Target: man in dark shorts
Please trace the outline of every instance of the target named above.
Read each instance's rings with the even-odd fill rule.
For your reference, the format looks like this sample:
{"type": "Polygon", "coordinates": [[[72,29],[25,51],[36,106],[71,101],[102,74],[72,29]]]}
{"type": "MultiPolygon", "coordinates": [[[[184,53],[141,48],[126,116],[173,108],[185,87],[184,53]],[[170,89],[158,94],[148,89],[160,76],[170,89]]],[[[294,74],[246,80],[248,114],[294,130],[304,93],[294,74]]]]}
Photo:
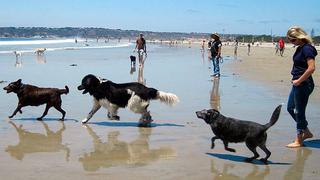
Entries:
{"type": "Polygon", "coordinates": [[[147,55],[146,46],[146,42],[144,38],[144,36],[141,32],[139,36],[139,37],[136,41],[136,45],[134,51],[137,50],[139,59],[139,65],[145,64],[144,63],[144,62],[147,55]],[[144,57],[145,54],[145,58],[144,57]]]}

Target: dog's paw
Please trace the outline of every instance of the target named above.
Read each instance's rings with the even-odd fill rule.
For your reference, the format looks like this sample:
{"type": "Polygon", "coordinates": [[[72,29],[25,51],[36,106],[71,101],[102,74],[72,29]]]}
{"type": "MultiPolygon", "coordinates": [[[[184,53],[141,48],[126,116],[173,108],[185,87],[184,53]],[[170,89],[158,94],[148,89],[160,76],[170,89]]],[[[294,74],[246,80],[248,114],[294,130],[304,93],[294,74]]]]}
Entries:
{"type": "Polygon", "coordinates": [[[59,119],[59,121],[64,121],[64,118],[60,118],[62,119],[59,119]]]}
{"type": "Polygon", "coordinates": [[[81,121],[83,125],[84,124],[88,122],[88,119],[86,118],[81,121]]]}
{"type": "Polygon", "coordinates": [[[215,145],[213,142],[211,145],[211,149],[214,149],[215,145]]]}
{"type": "Polygon", "coordinates": [[[14,117],[15,116],[10,116],[7,118],[11,118],[10,119],[14,117]]]}
{"type": "Polygon", "coordinates": [[[22,114],[22,110],[19,110],[19,113],[22,114]]]}
{"type": "Polygon", "coordinates": [[[119,121],[120,119],[120,117],[118,116],[113,116],[108,119],[113,120],[119,121]]]}
{"type": "Polygon", "coordinates": [[[260,161],[264,163],[266,165],[268,165],[268,160],[264,158],[261,158],[260,161]]]}
{"type": "Polygon", "coordinates": [[[248,162],[252,162],[253,160],[253,158],[247,158],[243,161],[248,162]]]}
{"type": "Polygon", "coordinates": [[[149,122],[140,123],[142,122],[138,123],[138,127],[151,127],[151,123],[149,122]]]}
{"type": "Polygon", "coordinates": [[[40,117],[36,119],[39,121],[42,121],[42,118],[40,117]]]}

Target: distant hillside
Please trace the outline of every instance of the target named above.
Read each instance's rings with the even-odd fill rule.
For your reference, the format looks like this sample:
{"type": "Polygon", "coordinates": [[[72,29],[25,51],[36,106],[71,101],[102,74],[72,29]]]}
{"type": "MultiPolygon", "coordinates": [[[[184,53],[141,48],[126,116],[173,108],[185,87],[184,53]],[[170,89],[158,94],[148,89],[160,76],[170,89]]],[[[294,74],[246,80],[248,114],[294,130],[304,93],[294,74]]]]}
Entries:
{"type": "MultiPolygon", "coordinates": [[[[77,37],[82,38],[104,38],[117,39],[121,38],[134,39],[140,34],[138,33],[143,33],[148,40],[152,40],[156,39],[161,40],[184,40],[192,38],[197,39],[209,39],[210,33],[191,33],[169,32],[155,32],[149,31],[127,30],[116,29],[100,28],[94,28],[90,27],[82,28],[70,27],[58,28],[36,27],[0,27],[0,37],[5,38],[22,38],[20,37],[31,38],[35,37],[38,38],[54,38],[58,37],[75,38],[77,37]]],[[[224,40],[233,41],[236,39],[241,42],[272,42],[272,41],[276,42],[280,38],[287,39],[284,37],[273,37],[273,38],[269,35],[250,35],[228,34],[221,34],[221,38],[224,40]]],[[[316,44],[320,44],[320,36],[318,36],[313,38],[316,44]]]]}
{"type": "Polygon", "coordinates": [[[205,38],[210,35],[206,33],[190,33],[168,32],[154,32],[148,31],[126,30],[117,29],[97,28],[76,28],[72,27],[58,28],[34,27],[0,27],[0,37],[6,37],[11,38],[24,37],[28,38],[35,37],[47,38],[56,37],[69,37],[73,38],[77,37],[86,38],[109,38],[113,39],[124,38],[135,38],[140,34],[138,33],[142,33],[149,39],[161,39],[165,40],[174,39],[199,38],[205,38]]]}

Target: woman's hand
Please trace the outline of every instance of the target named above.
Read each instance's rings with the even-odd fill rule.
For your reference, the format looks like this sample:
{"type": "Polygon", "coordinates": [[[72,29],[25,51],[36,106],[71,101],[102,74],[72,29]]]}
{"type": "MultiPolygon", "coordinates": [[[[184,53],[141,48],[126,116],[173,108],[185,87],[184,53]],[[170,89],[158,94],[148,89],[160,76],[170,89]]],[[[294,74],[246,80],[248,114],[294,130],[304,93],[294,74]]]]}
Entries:
{"type": "Polygon", "coordinates": [[[294,86],[299,86],[301,83],[298,79],[297,80],[293,80],[292,83],[294,86]]]}

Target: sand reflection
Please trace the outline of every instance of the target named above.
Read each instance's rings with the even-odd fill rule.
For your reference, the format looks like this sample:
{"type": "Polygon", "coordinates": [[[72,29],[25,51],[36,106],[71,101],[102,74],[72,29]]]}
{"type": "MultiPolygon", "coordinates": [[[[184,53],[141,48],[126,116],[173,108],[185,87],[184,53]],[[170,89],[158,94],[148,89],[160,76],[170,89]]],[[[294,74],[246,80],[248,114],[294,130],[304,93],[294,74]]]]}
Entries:
{"type": "Polygon", "coordinates": [[[37,62],[41,64],[45,64],[46,62],[46,56],[43,54],[37,54],[36,56],[37,62]]]}
{"type": "Polygon", "coordinates": [[[62,126],[57,132],[55,132],[51,131],[46,123],[42,121],[41,122],[46,132],[46,134],[36,133],[30,132],[24,129],[23,130],[23,125],[21,125],[17,126],[14,122],[10,121],[9,123],[13,126],[18,134],[19,139],[19,143],[15,145],[9,145],[6,149],[5,151],[9,153],[12,157],[18,160],[23,160],[24,156],[28,154],[43,152],[53,153],[54,152],[65,151],[66,155],[65,156],[66,161],[68,161],[70,154],[70,150],[66,145],[62,144],[62,133],[66,130],[65,126],[63,122],[61,122],[62,126]]]}
{"type": "Polygon", "coordinates": [[[143,74],[144,68],[144,64],[140,65],[139,64],[138,75],[138,80],[137,81],[141,84],[146,85],[146,78],[145,80],[143,74]]]}
{"type": "Polygon", "coordinates": [[[213,78],[213,82],[210,98],[210,104],[212,109],[220,110],[221,106],[220,108],[220,101],[219,84],[220,78],[213,78]]]}
{"type": "Polygon", "coordinates": [[[211,160],[211,171],[214,175],[214,178],[212,179],[219,180],[217,179],[234,180],[244,179],[248,180],[252,179],[253,180],[263,180],[269,173],[270,175],[270,167],[268,166],[264,166],[252,165],[252,169],[251,172],[250,172],[243,177],[236,175],[236,173],[232,173],[232,171],[233,171],[237,168],[235,164],[228,163],[224,164],[222,170],[218,170],[218,169],[219,168],[215,167],[214,160],[211,160]]]}
{"type": "Polygon", "coordinates": [[[161,159],[170,159],[176,156],[175,152],[172,148],[168,147],[163,147],[152,149],[150,149],[149,143],[149,139],[153,128],[139,128],[139,135],[135,141],[129,142],[122,141],[118,139],[120,132],[116,131],[108,133],[108,137],[107,142],[103,142],[97,134],[87,125],[86,126],[88,132],[93,139],[94,149],[91,153],[86,153],[81,157],[79,159],[83,166],[84,170],[89,171],[96,171],[102,168],[106,168],[118,166],[144,166],[151,163],[161,159]]]}
{"type": "Polygon", "coordinates": [[[303,179],[303,175],[305,163],[308,157],[312,154],[312,150],[311,150],[307,148],[300,148],[296,149],[296,158],[292,165],[286,172],[283,179],[286,180],[299,179],[303,179]]]}

